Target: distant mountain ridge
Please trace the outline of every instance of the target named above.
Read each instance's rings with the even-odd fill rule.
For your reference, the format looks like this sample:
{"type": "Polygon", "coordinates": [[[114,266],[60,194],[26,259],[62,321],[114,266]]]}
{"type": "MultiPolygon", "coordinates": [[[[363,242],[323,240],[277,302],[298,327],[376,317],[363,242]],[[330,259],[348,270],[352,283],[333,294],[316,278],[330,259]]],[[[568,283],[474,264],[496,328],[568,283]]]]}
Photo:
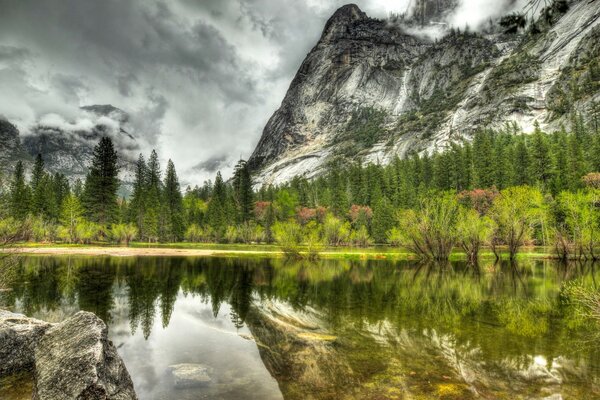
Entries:
{"type": "Polygon", "coordinates": [[[315,176],[333,159],[358,160],[387,163],[395,157],[414,151],[423,153],[446,149],[452,142],[471,139],[473,133],[480,128],[501,128],[510,123],[527,132],[532,131],[535,123],[548,130],[559,129],[562,124],[568,125],[570,115],[577,112],[586,115],[592,104],[600,99],[600,0],[569,1],[567,12],[550,14],[549,20],[535,24],[538,31],[525,35],[462,33],[453,31],[438,41],[426,40],[401,24],[370,18],[356,5],[350,4],[339,8],[326,24],[320,39],[301,65],[280,107],[269,120],[249,161],[257,184],[282,183],[296,175],[315,176]]]}
{"type": "Polygon", "coordinates": [[[124,111],[111,105],[91,105],[80,108],[85,112],[91,113],[98,117],[92,125],[81,127],[74,125],[68,129],[55,122],[45,123],[40,121],[32,127],[29,134],[21,136],[15,125],[5,120],[0,119],[0,159],[2,163],[2,169],[9,172],[19,160],[29,165],[37,153],[42,154],[46,169],[51,172],[58,172],[64,174],[72,182],[78,179],[84,180],[91,162],[94,148],[102,136],[108,136],[112,138],[118,153],[121,170],[120,177],[124,185],[124,194],[128,193],[128,188],[133,180],[134,165],[140,148],[136,138],[126,130],[129,119],[129,115],[124,111]]]}

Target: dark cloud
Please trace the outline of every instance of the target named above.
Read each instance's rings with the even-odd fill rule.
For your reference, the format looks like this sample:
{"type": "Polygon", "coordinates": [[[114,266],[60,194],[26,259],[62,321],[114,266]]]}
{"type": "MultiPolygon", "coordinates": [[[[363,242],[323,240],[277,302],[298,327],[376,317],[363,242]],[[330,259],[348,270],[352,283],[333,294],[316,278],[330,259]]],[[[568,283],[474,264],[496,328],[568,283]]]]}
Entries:
{"type": "Polygon", "coordinates": [[[201,162],[191,168],[199,172],[204,172],[208,173],[213,174],[224,167],[228,167],[230,156],[226,154],[212,157],[211,158],[201,162]]]}
{"type": "MultiPolygon", "coordinates": [[[[239,156],[248,157],[259,138],[264,124],[280,103],[290,82],[304,57],[317,41],[326,20],[344,1],[293,0],[0,0],[0,112],[12,121],[26,134],[41,119],[63,124],[77,124],[89,120],[79,106],[93,104],[111,104],[124,110],[130,115],[131,134],[137,137],[144,152],[156,147],[163,161],[172,157],[184,179],[199,182],[221,168],[226,176],[239,156]]],[[[358,5],[375,13],[386,0],[359,0],[358,5]]]]}

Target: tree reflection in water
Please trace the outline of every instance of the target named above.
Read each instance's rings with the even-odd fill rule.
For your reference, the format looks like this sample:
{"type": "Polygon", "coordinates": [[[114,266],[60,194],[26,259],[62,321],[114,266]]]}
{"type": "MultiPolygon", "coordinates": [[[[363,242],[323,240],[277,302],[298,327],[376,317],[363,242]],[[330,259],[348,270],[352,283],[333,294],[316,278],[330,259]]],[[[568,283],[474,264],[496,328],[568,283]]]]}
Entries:
{"type": "MultiPolygon", "coordinates": [[[[269,303],[289,307],[288,315],[279,315],[280,322],[299,327],[303,338],[319,332],[321,339],[336,338],[337,349],[345,349],[346,378],[362,382],[380,378],[382,371],[392,371],[399,354],[422,360],[421,365],[411,364],[411,369],[438,370],[426,352],[438,352],[437,357],[450,347],[467,359],[481,358],[491,365],[505,365],[508,361],[514,370],[529,370],[533,363],[550,363],[554,360],[573,359],[588,366],[589,382],[598,381],[599,351],[586,340],[599,327],[577,314],[563,288],[565,282],[576,280],[582,285],[597,290],[598,267],[585,263],[559,264],[548,261],[523,261],[519,265],[505,261],[475,265],[459,262],[440,265],[403,261],[367,260],[331,260],[290,262],[278,259],[143,257],[139,258],[71,257],[27,257],[22,260],[10,291],[1,294],[4,305],[30,315],[59,320],[80,309],[94,312],[110,325],[119,307],[115,299],[118,293],[126,293],[126,309],[132,335],[140,328],[145,340],[151,336],[156,315],[160,315],[163,329],[167,327],[180,296],[192,296],[210,305],[216,318],[223,303],[229,306],[231,320],[238,329],[247,324],[255,336],[263,335],[262,340],[288,340],[281,334],[274,335],[264,329],[276,329],[263,318],[268,312],[269,303]],[[420,343],[421,349],[408,348],[407,333],[413,344],[420,343]],[[436,350],[431,347],[431,343],[438,343],[436,350]],[[467,355],[476,350],[478,355],[467,355]]],[[[281,369],[282,362],[263,349],[261,353],[272,374],[286,374],[281,369]]],[[[261,343],[264,347],[277,348],[278,343],[261,343]]],[[[410,363],[404,362],[401,374],[411,374],[403,368],[410,363]]],[[[296,390],[289,384],[289,394],[296,390]]]]}

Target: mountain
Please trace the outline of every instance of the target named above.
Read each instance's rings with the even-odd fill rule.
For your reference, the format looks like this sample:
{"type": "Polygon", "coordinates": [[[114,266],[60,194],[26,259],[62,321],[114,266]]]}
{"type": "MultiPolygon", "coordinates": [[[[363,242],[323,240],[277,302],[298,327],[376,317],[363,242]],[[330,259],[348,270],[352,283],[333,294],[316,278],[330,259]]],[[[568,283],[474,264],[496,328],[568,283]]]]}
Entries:
{"type": "Polygon", "coordinates": [[[470,139],[476,130],[482,128],[500,129],[512,122],[525,132],[531,132],[536,122],[546,130],[558,129],[563,124],[568,125],[570,116],[575,112],[586,114],[595,100],[600,100],[600,0],[569,1],[568,8],[548,8],[531,31],[508,35],[497,30],[486,34],[449,30],[443,38],[433,41],[401,23],[370,18],[354,4],[346,5],[337,10],[326,24],[320,39],[304,60],[279,108],[265,126],[262,136],[249,161],[257,183],[282,183],[296,175],[315,176],[333,159],[373,161],[384,163],[413,151],[429,153],[447,148],[451,143],[470,139]]]}
{"type": "Polygon", "coordinates": [[[106,135],[112,138],[118,153],[121,170],[120,177],[124,186],[122,193],[126,195],[133,180],[133,173],[139,147],[135,137],[127,132],[129,117],[127,113],[111,105],[91,105],[82,107],[82,116],[78,121],[69,122],[57,115],[50,118],[44,118],[33,126],[27,135],[20,135],[16,127],[8,121],[0,120],[0,158],[2,165],[9,169],[19,160],[29,164],[38,153],[42,154],[46,169],[51,172],[59,172],[67,176],[72,182],[78,179],[84,180],[93,156],[93,150],[101,137],[106,135]]]}
{"type": "Polygon", "coordinates": [[[12,124],[8,121],[0,118],[0,165],[7,167],[13,165],[20,160],[25,160],[29,161],[30,157],[21,144],[19,136],[19,132],[15,125],[12,124]]]}

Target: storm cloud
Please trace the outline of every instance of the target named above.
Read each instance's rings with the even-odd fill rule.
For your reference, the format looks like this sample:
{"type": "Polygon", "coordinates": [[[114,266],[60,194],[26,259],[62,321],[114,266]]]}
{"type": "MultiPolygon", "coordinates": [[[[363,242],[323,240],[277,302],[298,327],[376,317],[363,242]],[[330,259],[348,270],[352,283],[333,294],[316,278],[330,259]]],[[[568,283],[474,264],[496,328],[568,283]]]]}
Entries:
{"type": "MultiPolygon", "coordinates": [[[[327,18],[346,1],[296,0],[0,0],[0,113],[17,125],[26,135],[37,122],[50,120],[66,124],[85,124],[86,114],[79,107],[92,104],[111,104],[129,113],[132,130],[145,153],[155,147],[162,160],[173,159],[184,182],[197,183],[214,175],[214,168],[220,168],[226,177],[239,157],[249,157],[267,120],[280,103],[290,82],[303,59],[318,39],[327,18]]],[[[383,18],[390,12],[405,12],[409,0],[362,0],[355,2],[370,15],[383,18]]]]}

